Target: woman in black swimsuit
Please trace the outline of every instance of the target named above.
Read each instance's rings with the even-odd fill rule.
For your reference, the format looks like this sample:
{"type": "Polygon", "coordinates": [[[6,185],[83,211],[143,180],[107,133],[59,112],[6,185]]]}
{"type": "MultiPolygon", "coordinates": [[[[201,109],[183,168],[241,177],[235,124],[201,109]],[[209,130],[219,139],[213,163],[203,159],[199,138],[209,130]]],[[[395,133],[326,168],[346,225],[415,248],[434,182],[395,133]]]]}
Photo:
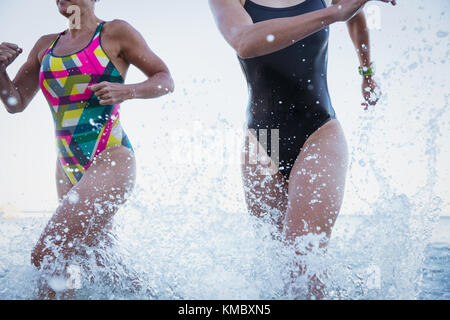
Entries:
{"type": "MultiPolygon", "coordinates": [[[[310,233],[325,235],[322,246],[326,246],[342,204],[348,160],[346,139],[331,103],[327,85],[327,64],[329,24],[346,21],[360,61],[360,72],[363,77],[363,94],[367,104],[374,105],[378,99],[373,97],[377,88],[373,80],[366,23],[362,8],[369,0],[333,0],[332,7],[322,0],[210,0],[210,5],[219,28],[226,40],[236,51],[249,86],[250,98],[247,114],[247,133],[244,151],[243,174],[247,205],[253,215],[262,216],[275,212],[279,213],[275,219],[288,242],[294,242],[296,238],[310,233]]],[[[395,5],[395,0],[380,0],[395,5]]]]}

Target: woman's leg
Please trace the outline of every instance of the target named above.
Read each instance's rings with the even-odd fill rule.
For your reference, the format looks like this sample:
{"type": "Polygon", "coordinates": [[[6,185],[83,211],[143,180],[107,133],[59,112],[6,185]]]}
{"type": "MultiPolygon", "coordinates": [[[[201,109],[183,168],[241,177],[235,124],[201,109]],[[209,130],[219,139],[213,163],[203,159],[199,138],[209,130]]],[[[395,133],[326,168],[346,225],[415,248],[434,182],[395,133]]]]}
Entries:
{"type": "Polygon", "coordinates": [[[280,172],[277,172],[272,162],[268,163],[269,159],[267,153],[264,149],[258,142],[255,136],[249,131],[246,136],[242,156],[242,173],[246,204],[250,213],[259,218],[266,217],[267,214],[270,214],[269,218],[277,225],[280,232],[283,230],[283,218],[287,208],[288,198],[287,194],[288,186],[286,181],[280,172]],[[267,160],[265,165],[261,159],[267,160]],[[258,145],[261,148],[257,149],[258,145]]]}
{"type": "MultiPolygon", "coordinates": [[[[331,235],[332,229],[339,213],[343,200],[348,162],[348,149],[343,130],[338,120],[334,119],[324,125],[310,136],[303,147],[292,169],[289,182],[288,205],[284,228],[285,235],[288,241],[293,242],[296,238],[310,233],[317,234],[325,233],[325,240],[321,245],[325,247],[331,235]]],[[[320,292],[316,293],[320,296],[320,292]]]]}
{"type": "Polygon", "coordinates": [[[329,239],[333,227],[339,213],[343,200],[348,162],[348,149],[343,130],[337,119],[328,122],[310,136],[304,145],[291,171],[289,183],[289,203],[285,223],[285,234],[288,239],[293,241],[296,237],[310,233],[319,234],[324,232],[329,239]]]}
{"type": "Polygon", "coordinates": [[[108,149],[99,155],[89,169],[84,174],[81,180],[67,192],[69,188],[64,182],[58,186],[58,193],[62,199],[58,208],[46,227],[32,253],[32,263],[38,268],[49,267],[63,273],[66,265],[58,266],[59,259],[66,261],[72,257],[82,245],[93,246],[97,245],[106,234],[112,222],[112,218],[119,208],[126,200],[126,195],[131,191],[135,183],[136,167],[134,153],[127,148],[121,146],[108,149]]]}
{"type": "Polygon", "coordinates": [[[55,173],[56,183],[57,193],[60,204],[61,203],[63,199],[72,188],[73,186],[66,174],[65,174],[63,170],[60,162],[58,158],[57,160],[56,167],[56,175],[55,173]]]}

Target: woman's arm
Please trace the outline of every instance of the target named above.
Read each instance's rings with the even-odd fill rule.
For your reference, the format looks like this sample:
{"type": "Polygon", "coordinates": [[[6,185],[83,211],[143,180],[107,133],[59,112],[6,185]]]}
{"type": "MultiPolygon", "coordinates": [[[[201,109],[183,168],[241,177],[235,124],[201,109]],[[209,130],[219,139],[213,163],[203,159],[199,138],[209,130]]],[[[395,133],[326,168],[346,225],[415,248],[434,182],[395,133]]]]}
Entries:
{"type": "MultiPolygon", "coordinates": [[[[356,50],[360,65],[363,69],[371,66],[370,38],[365,15],[362,10],[347,21],[347,27],[352,41],[356,50]]],[[[381,92],[377,84],[371,75],[364,75],[362,78],[362,94],[365,100],[362,104],[367,111],[369,105],[374,105],[378,102],[381,92]]],[[[334,5],[340,5],[343,0],[327,0],[334,5]]],[[[396,5],[396,0],[391,0],[392,5],[396,5]]]]}
{"type": "Polygon", "coordinates": [[[51,43],[54,39],[56,35],[48,35],[40,38],[35,45],[29,55],[27,60],[21,68],[13,80],[9,79],[6,69],[23,51],[16,44],[4,43],[0,44],[0,98],[6,109],[9,113],[18,113],[24,111],[38,91],[39,87],[39,77],[40,63],[39,56],[51,43]]]}
{"type": "Polygon", "coordinates": [[[351,39],[353,43],[356,50],[361,67],[369,67],[371,62],[370,55],[370,46],[369,33],[364,12],[360,12],[347,22],[347,26],[349,33],[351,39]]]}
{"type": "MultiPolygon", "coordinates": [[[[215,18],[219,29],[227,41],[236,51],[239,56],[243,58],[251,58],[271,53],[283,49],[304,38],[335,22],[342,21],[346,21],[361,9],[364,4],[371,0],[341,0],[338,6],[333,6],[320,10],[292,17],[275,19],[254,23],[243,7],[240,0],[209,0],[210,6],[215,18]],[[269,34],[273,36],[268,38],[269,34]]],[[[391,2],[391,0],[380,0],[384,2],[391,2]]]]}
{"type": "MultiPolygon", "coordinates": [[[[361,67],[370,67],[372,62],[371,58],[369,30],[368,30],[366,18],[364,12],[360,12],[347,22],[347,26],[350,37],[355,47],[360,64],[361,67]]],[[[365,101],[361,104],[367,109],[368,105],[374,105],[378,102],[381,92],[373,78],[372,75],[362,76],[362,94],[365,101]]]]}
{"type": "Polygon", "coordinates": [[[170,93],[174,91],[174,83],[170,73],[166,65],[148,46],[146,42],[139,32],[126,22],[121,20],[115,20],[109,23],[110,31],[119,46],[118,55],[129,64],[132,64],[142,71],[148,78],[146,81],[136,84],[123,85],[115,83],[104,82],[90,87],[100,99],[100,104],[105,105],[117,104],[129,99],[142,99],[155,98],[170,93]]]}

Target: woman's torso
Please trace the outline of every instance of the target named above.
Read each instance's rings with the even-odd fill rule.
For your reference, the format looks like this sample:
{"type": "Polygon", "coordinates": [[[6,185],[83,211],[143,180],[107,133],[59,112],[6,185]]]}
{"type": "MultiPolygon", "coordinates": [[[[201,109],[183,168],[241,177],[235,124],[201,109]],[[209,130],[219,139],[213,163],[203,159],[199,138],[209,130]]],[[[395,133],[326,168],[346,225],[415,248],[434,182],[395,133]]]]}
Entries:
{"type": "Polygon", "coordinates": [[[50,106],[54,121],[59,160],[70,180],[74,184],[81,179],[83,172],[88,169],[95,157],[104,150],[112,146],[121,145],[133,149],[120,123],[119,113],[120,105],[100,105],[99,100],[88,87],[101,82],[124,83],[122,76],[103,49],[101,43],[101,31],[105,22],[101,22],[98,27],[89,44],[83,49],[78,52],[64,56],[58,56],[52,53],[62,34],[56,39],[43,56],[39,80],[41,88],[50,106]]]}
{"type": "MultiPolygon", "coordinates": [[[[313,132],[328,119],[336,116],[330,100],[327,83],[328,44],[329,34],[329,27],[325,27],[317,32],[301,40],[286,48],[270,54],[250,59],[239,59],[248,82],[250,97],[250,101],[247,114],[249,128],[265,128],[272,129],[289,127],[292,131],[297,131],[291,124],[300,120],[311,128],[304,128],[309,135],[313,132]]],[[[279,18],[296,16],[326,8],[326,4],[321,0],[307,0],[299,4],[283,8],[275,8],[263,6],[247,0],[244,6],[254,23],[279,18]]]]}

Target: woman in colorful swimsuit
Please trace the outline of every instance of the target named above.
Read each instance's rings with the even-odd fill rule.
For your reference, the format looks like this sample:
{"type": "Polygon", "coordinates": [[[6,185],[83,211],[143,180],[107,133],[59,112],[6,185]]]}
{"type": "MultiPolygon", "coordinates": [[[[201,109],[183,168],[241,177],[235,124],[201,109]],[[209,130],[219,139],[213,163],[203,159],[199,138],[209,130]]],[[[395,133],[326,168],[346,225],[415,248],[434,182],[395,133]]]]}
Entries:
{"type": "MultiPolygon", "coordinates": [[[[327,83],[327,74],[329,26],[336,22],[347,22],[350,35],[358,54],[365,106],[374,105],[378,99],[376,95],[377,87],[372,78],[368,33],[362,7],[370,0],[209,0],[217,24],[226,41],[235,49],[248,83],[250,99],[247,111],[247,126],[248,132],[244,149],[243,180],[248,208],[253,215],[260,217],[272,212],[279,212],[275,219],[288,242],[295,242],[296,238],[312,233],[325,235],[321,246],[326,247],[343,200],[348,157],[346,139],[331,103],[327,83]]],[[[310,296],[322,297],[323,293],[320,286],[310,285],[310,296]]],[[[395,0],[380,0],[395,5],[395,0]]]]}
{"type": "Polygon", "coordinates": [[[117,20],[106,22],[96,17],[94,12],[96,0],[57,0],[56,4],[61,14],[71,20],[72,13],[79,14],[78,24],[59,34],[45,35],[38,40],[25,63],[19,71],[14,80],[10,80],[6,70],[22,51],[16,44],[6,43],[0,44],[0,89],[1,99],[9,113],[19,113],[25,110],[40,87],[48,101],[54,121],[58,154],[56,175],[57,187],[60,204],[41,236],[32,253],[32,263],[39,269],[58,269],[60,274],[65,273],[65,266],[59,265],[59,258],[66,263],[81,246],[96,246],[110,228],[112,218],[135,185],[136,164],[132,146],[120,123],[119,112],[120,104],[126,100],[155,98],[173,92],[174,86],[170,73],[164,62],[152,52],[141,35],[125,21],[117,20]],[[135,65],[149,78],[140,84],[124,84],[126,74],[130,65],[135,65]]]}

